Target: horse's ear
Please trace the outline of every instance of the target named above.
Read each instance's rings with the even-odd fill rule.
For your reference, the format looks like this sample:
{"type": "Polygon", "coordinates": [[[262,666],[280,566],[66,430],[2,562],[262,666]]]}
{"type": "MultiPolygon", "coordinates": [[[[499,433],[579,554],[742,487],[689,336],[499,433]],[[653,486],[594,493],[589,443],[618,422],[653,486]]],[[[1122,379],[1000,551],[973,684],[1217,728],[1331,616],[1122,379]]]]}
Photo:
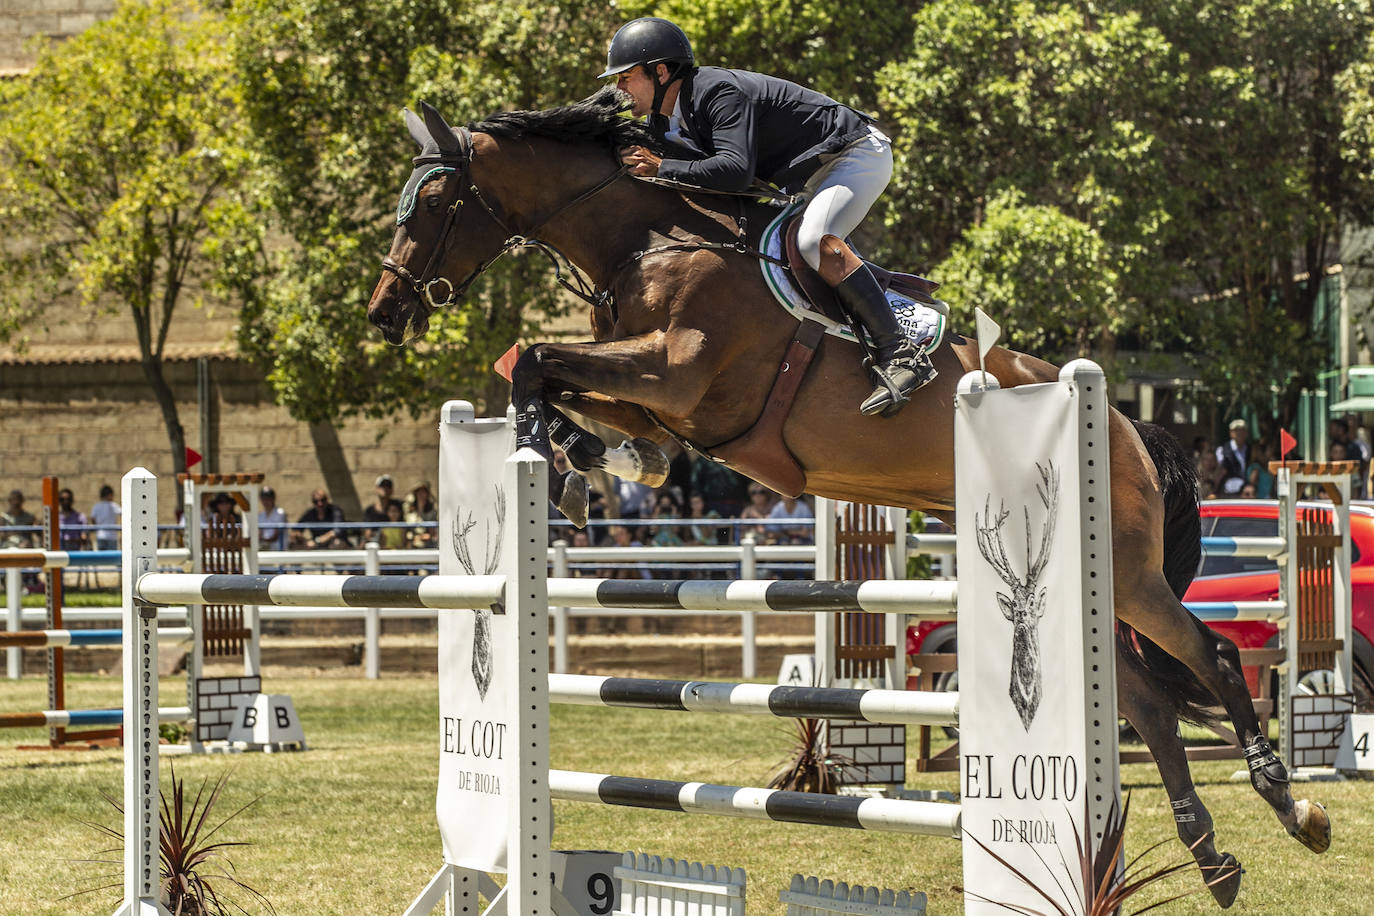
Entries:
{"type": "Polygon", "coordinates": [[[421,107],[424,118],[424,122],[430,135],[437,144],[441,152],[461,154],[464,150],[453,130],[435,108],[422,100],[421,107]]]}
{"type": "Polygon", "coordinates": [[[434,143],[423,121],[415,113],[408,109],[403,109],[403,115],[408,132],[422,150],[427,146],[434,143]]]}

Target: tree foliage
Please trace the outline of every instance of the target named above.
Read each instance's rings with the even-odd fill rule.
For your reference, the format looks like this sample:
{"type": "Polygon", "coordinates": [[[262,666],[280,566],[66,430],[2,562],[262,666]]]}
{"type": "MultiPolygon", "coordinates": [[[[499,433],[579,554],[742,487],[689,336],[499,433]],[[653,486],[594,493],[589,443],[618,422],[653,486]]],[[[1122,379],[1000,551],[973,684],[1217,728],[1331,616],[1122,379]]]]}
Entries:
{"type": "Polygon", "coordinates": [[[883,261],[932,274],[961,311],[981,304],[1007,327],[1012,344],[1057,360],[1088,353],[1110,364],[1114,348],[1186,354],[1217,398],[1267,409],[1273,384],[1292,394],[1325,367],[1324,343],[1311,329],[1320,278],[1331,265],[1366,259],[1374,193],[1374,0],[1203,0],[1190,4],[1112,0],[1090,4],[1042,0],[865,0],[842,8],[809,0],[620,2],[497,0],[223,0],[223,18],[176,0],[124,7],[111,22],[44,56],[33,76],[4,93],[4,217],[14,229],[4,253],[10,276],[26,286],[0,309],[0,334],[13,335],[53,302],[114,296],[145,312],[150,352],[158,352],[157,309],[178,297],[209,253],[220,280],[244,302],[239,343],[263,368],[282,402],[304,420],[425,411],[452,395],[497,399],[505,392],[489,366],[502,351],[568,309],[538,255],[505,257],[416,349],[387,350],[365,324],[364,309],[394,228],[394,202],[414,151],[397,112],[425,98],[456,124],[503,109],[547,107],[587,96],[616,26],[640,14],[669,16],[692,35],[699,62],[775,72],[876,114],[898,153],[894,181],[861,236],[883,261]],[[269,207],[263,229],[241,188],[251,164],[254,194],[269,207]]]}
{"type": "Polygon", "coordinates": [[[1102,241],[1095,255],[1115,287],[1113,312],[1078,311],[1070,321],[1130,330],[1133,346],[1182,352],[1192,359],[1209,391],[1224,401],[1268,409],[1274,383],[1293,394],[1325,365],[1325,339],[1311,328],[1319,284],[1303,280],[1356,253],[1342,248],[1352,220],[1369,219],[1368,115],[1360,115],[1374,21],[1369,3],[1254,0],[1247,2],[1062,4],[1020,0],[937,0],[919,10],[909,51],[880,72],[884,106],[898,127],[899,172],[887,217],[893,253],[926,261],[949,286],[984,291],[990,274],[1018,279],[1019,302],[999,301],[1018,345],[1032,347],[1042,327],[1050,358],[1074,355],[1073,343],[1094,333],[1064,334],[1062,307],[1052,298],[1023,293],[1043,284],[1025,269],[1044,267],[1045,258],[1024,259],[1025,248],[1060,249],[1065,262],[1083,256],[1081,234],[1058,232],[1067,223],[1006,212],[1011,189],[1025,207],[1055,209],[1102,241]],[[999,222],[1020,224],[1002,256],[986,247],[995,199],[999,222]],[[1039,237],[1011,243],[1020,230],[1039,237]]]}
{"type": "Polygon", "coordinates": [[[240,192],[253,160],[239,142],[237,93],[221,49],[223,23],[193,0],[121,2],[112,18],[59,45],[43,47],[30,74],[5,84],[0,99],[0,218],[4,239],[0,253],[8,294],[0,305],[0,339],[15,339],[25,330],[64,320],[77,309],[127,310],[135,325],[143,370],[164,415],[176,470],[185,470],[184,436],[162,363],[173,318],[215,283],[221,255],[255,250],[259,233],[249,202],[240,192]]]}
{"type": "Polygon", "coordinates": [[[404,408],[415,416],[454,396],[497,399],[503,388],[490,365],[509,346],[570,307],[551,284],[544,260],[537,255],[507,255],[474,286],[466,301],[437,317],[426,341],[416,349],[386,349],[365,321],[365,309],[394,229],[395,203],[416,151],[400,119],[400,109],[426,99],[456,125],[504,109],[553,106],[589,95],[612,12],[600,4],[570,0],[554,4],[460,0],[375,0],[342,5],[322,0],[239,0],[233,54],[246,97],[253,142],[264,158],[264,183],[284,245],[274,254],[271,282],[253,288],[240,333],[243,346],[263,365],[282,402],[300,419],[328,420],[357,413],[379,416],[404,408]]]}

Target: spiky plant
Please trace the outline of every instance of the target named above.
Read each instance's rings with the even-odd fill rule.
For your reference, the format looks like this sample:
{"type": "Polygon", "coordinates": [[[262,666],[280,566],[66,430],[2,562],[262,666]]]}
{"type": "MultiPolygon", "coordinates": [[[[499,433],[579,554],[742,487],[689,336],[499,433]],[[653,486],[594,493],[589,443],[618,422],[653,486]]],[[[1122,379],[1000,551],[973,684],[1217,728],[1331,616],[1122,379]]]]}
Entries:
{"type": "Polygon", "coordinates": [[[793,735],[794,742],[788,758],[784,759],[766,785],[767,788],[826,794],[836,794],[838,783],[834,767],[827,762],[823,744],[824,731],[823,720],[812,718],[799,718],[794,720],[793,735]]]}
{"type": "MultiPolygon", "coordinates": [[[[1101,845],[1096,850],[1079,832],[1077,823],[1074,828],[1079,870],[1087,899],[1072,910],[1068,909],[1033,880],[996,853],[975,836],[969,835],[977,845],[1009,870],[1023,883],[1034,890],[1053,909],[1046,911],[992,900],[975,892],[969,892],[971,896],[1026,916],[1048,916],[1052,913],[1062,916],[1117,916],[1128,899],[1170,876],[1189,867],[1191,863],[1186,861],[1149,869],[1144,860],[1168,841],[1162,841],[1151,846],[1118,869],[1117,864],[1124,854],[1126,825],[1129,813],[1130,797],[1129,792],[1123,807],[1114,802],[1108,814],[1101,845]]],[[[1157,908],[1232,878],[1235,870],[1227,869],[1200,887],[1196,887],[1148,904],[1132,912],[1132,916],[1157,908]]],[[[1060,891],[1062,886],[1042,857],[1041,862],[1060,891]]],[[[1209,833],[1195,841],[1190,850],[1208,839],[1209,833]]],[[[1065,873],[1070,873],[1069,863],[1060,861],[1065,873]]],[[[1087,819],[1087,802],[1085,798],[1084,807],[1085,823],[1087,819]]]]}
{"type": "MultiPolygon", "coordinates": [[[[212,783],[207,775],[192,799],[188,797],[185,781],[177,777],[174,762],[170,767],[170,787],[161,789],[160,828],[161,901],[174,916],[228,916],[250,912],[243,905],[223,894],[225,890],[241,891],[258,903],[266,912],[275,914],[275,909],[265,896],[233,875],[233,865],[224,853],[229,847],[249,845],[241,842],[211,840],[229,822],[257,802],[260,795],[208,828],[209,823],[229,778],[229,771],[223,771],[212,783]]],[[[82,822],[115,840],[122,851],[124,836],[121,829],[101,824],[82,822]]],[[[123,815],[124,807],[120,799],[103,795],[123,815]]],[[[83,891],[78,894],[123,886],[117,883],[83,891]]],[[[106,864],[120,864],[123,860],[96,860],[106,864]]]]}

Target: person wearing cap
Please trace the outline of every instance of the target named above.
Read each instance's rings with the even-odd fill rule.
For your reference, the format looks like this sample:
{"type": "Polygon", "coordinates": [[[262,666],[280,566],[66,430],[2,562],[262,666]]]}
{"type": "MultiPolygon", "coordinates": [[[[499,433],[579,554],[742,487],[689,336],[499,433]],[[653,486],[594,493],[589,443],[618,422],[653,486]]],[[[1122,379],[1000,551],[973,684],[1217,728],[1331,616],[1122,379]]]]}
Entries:
{"type": "Polygon", "coordinates": [[[860,406],[862,414],[890,416],[937,374],[928,356],[907,340],[877,279],[846,242],[889,183],[893,167],[890,139],[874,126],[872,118],[818,92],[783,79],[744,70],[696,65],[689,38],[676,24],[658,17],[643,17],[622,25],[611,41],[602,78],[615,77],[616,87],[632,98],[631,114],[648,118],[648,129],[678,155],[663,157],[639,145],[622,151],[622,160],[635,177],[665,179],[723,192],[745,192],[757,178],[778,186],[805,201],[797,241],[804,259],[836,293],[847,313],[863,328],[870,342],[876,387],[860,406]]]}
{"type": "Polygon", "coordinates": [[[1248,426],[1245,420],[1238,418],[1231,421],[1228,427],[1230,435],[1229,441],[1217,448],[1217,462],[1221,469],[1218,493],[1224,496],[1238,496],[1245,483],[1245,472],[1249,462],[1248,426]]]}
{"type": "Polygon", "coordinates": [[[437,546],[437,525],[424,523],[438,523],[438,508],[433,496],[432,488],[428,480],[421,480],[413,486],[404,503],[404,519],[410,526],[410,545],[416,548],[429,548],[437,546]]]}
{"type": "Polygon", "coordinates": [[[211,496],[209,503],[210,515],[206,522],[213,528],[222,529],[228,527],[237,528],[241,526],[241,520],[237,512],[237,503],[234,497],[228,492],[218,492],[211,496]]]}
{"type": "Polygon", "coordinates": [[[260,508],[258,514],[258,521],[260,545],[261,550],[285,550],[287,546],[288,526],[288,518],[283,508],[277,505],[275,490],[269,486],[263,486],[260,492],[260,508]]]}
{"type": "Polygon", "coordinates": [[[401,502],[393,498],[394,482],[390,474],[382,474],[374,480],[375,498],[363,509],[363,522],[372,523],[378,526],[364,529],[364,541],[372,541],[377,539],[380,525],[385,524],[389,519],[390,506],[394,503],[400,510],[401,502]]]}

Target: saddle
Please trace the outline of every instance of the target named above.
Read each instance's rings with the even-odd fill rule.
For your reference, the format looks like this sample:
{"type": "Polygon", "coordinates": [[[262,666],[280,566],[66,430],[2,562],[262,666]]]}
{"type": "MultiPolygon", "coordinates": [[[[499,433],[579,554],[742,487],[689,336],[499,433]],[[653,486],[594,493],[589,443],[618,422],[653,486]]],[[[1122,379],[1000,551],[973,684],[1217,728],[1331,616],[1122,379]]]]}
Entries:
{"type": "MultiPolygon", "coordinates": [[[[790,219],[783,230],[784,248],[793,283],[818,311],[838,324],[848,324],[849,318],[845,315],[833,290],[806,261],[801,255],[797,240],[802,215],[798,214],[790,219]]],[[[940,284],[917,275],[890,271],[864,259],[865,263],[883,290],[890,291],[926,305],[937,305],[938,301],[932,295],[940,284]]]]}

